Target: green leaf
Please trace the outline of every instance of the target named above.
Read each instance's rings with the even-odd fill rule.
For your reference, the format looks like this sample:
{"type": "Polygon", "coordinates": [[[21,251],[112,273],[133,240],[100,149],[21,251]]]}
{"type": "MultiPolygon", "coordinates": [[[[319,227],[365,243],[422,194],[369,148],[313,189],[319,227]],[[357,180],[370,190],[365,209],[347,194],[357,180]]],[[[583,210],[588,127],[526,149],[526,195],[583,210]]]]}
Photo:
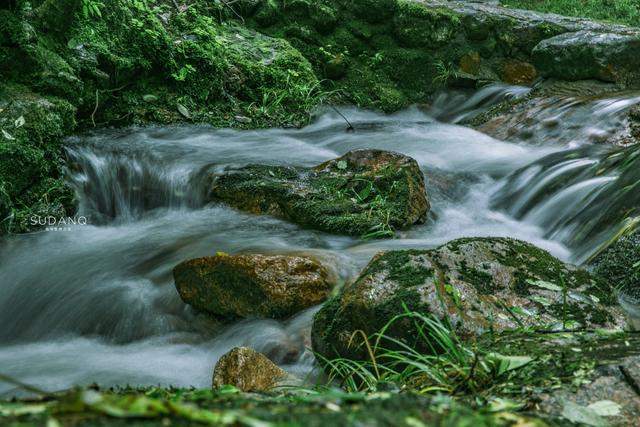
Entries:
{"type": "Polygon", "coordinates": [[[15,140],[15,138],[9,133],[5,130],[3,128],[1,132],[4,137],[9,140],[15,140]]]}
{"type": "Polygon", "coordinates": [[[533,295],[534,296],[530,296],[529,299],[542,305],[546,307],[551,305],[552,303],[548,299],[541,296],[533,295]]]}
{"type": "Polygon", "coordinates": [[[534,358],[527,356],[510,356],[504,355],[497,353],[489,353],[487,356],[489,360],[492,360],[498,364],[498,376],[509,371],[517,369],[531,362],[534,358]]]}
{"type": "Polygon", "coordinates": [[[522,409],[524,405],[522,402],[517,402],[509,399],[501,398],[494,398],[489,402],[488,409],[492,412],[513,411],[522,409]]]}
{"type": "Polygon", "coordinates": [[[191,119],[191,115],[188,109],[183,105],[179,103],[177,103],[177,108],[181,115],[188,119],[191,119]]]}
{"type": "Polygon", "coordinates": [[[40,414],[46,411],[49,405],[41,403],[34,404],[28,403],[18,403],[0,402],[0,416],[13,417],[28,415],[35,415],[40,414]]]}
{"type": "Polygon", "coordinates": [[[527,282],[531,285],[553,291],[562,291],[562,287],[559,286],[549,282],[541,280],[534,280],[528,279],[527,282]]]}
{"type": "Polygon", "coordinates": [[[158,97],[152,94],[146,94],[141,98],[146,102],[156,102],[158,99],[158,97]]]}
{"type": "Polygon", "coordinates": [[[20,128],[21,127],[25,124],[25,119],[22,115],[16,119],[14,123],[14,125],[16,128],[20,128]]]}
{"type": "Polygon", "coordinates": [[[359,194],[360,199],[363,201],[367,199],[370,196],[373,186],[370,182],[359,194]]]}

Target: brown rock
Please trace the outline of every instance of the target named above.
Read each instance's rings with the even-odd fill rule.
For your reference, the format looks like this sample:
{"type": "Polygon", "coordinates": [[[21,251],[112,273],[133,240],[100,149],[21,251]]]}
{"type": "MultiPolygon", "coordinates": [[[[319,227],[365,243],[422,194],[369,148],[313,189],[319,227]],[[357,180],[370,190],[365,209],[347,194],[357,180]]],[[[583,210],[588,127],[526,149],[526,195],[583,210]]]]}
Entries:
{"type": "Polygon", "coordinates": [[[175,267],[173,271],[176,287],[183,301],[198,309],[223,317],[243,317],[254,316],[276,318],[288,317],[304,309],[318,304],[325,300],[335,284],[336,278],[317,261],[307,256],[246,254],[235,255],[218,254],[212,257],[206,257],[186,261],[175,267]]]}
{"type": "Polygon", "coordinates": [[[236,347],[229,352],[222,356],[215,366],[213,374],[212,383],[213,388],[218,388],[224,385],[232,385],[245,392],[257,392],[266,391],[275,387],[281,379],[286,378],[286,372],[273,363],[264,355],[250,348],[244,347],[236,347]]]}
{"type": "Polygon", "coordinates": [[[478,52],[471,52],[464,55],[460,60],[460,69],[464,72],[473,75],[477,75],[480,70],[481,58],[478,52]]]}
{"type": "Polygon", "coordinates": [[[504,63],[502,77],[506,83],[518,85],[531,85],[537,76],[537,70],[532,64],[525,62],[514,60],[510,60],[504,63]]]}

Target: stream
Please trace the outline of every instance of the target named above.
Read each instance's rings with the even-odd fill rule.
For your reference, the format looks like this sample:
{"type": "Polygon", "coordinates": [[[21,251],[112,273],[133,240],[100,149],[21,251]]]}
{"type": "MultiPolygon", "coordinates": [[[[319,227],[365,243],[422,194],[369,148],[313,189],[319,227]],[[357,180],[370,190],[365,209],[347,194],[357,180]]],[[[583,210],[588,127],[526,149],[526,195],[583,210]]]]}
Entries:
{"type": "MultiPolygon", "coordinates": [[[[410,109],[390,116],[354,109],[340,109],[357,130],[347,134],[343,117],[327,109],[304,129],[233,130],[186,126],[107,130],[68,139],[69,179],[78,194],[79,214],[87,219],[87,224],[70,225],[61,231],[46,231],[9,237],[0,244],[0,372],[46,390],[60,390],[76,384],[210,386],[212,369],[219,357],[232,348],[243,344],[265,353],[289,371],[302,377],[312,372],[315,363],[307,342],[315,307],[284,321],[250,319],[224,326],[194,311],[180,300],[173,283],[171,269],[182,260],[223,252],[310,253],[334,269],[343,283],[353,279],[374,254],[382,249],[430,248],[463,236],[507,236],[526,240],[545,249],[565,261],[580,262],[617,230],[613,225],[579,240],[571,233],[585,221],[579,214],[592,206],[617,178],[615,174],[596,176],[573,174],[565,187],[566,174],[596,163],[612,147],[592,145],[590,135],[611,132],[625,110],[640,100],[634,97],[586,102],[563,102],[539,120],[556,113],[558,123],[545,135],[547,127],[534,125],[536,141],[501,141],[459,124],[505,97],[525,96],[526,88],[493,86],[472,95],[442,94],[428,110],[410,109]],[[246,214],[220,204],[205,204],[200,171],[254,163],[311,166],[358,148],[378,148],[401,152],[416,159],[425,173],[432,212],[427,223],[398,233],[395,239],[367,241],[310,230],[271,217],[246,214]],[[581,156],[562,156],[579,149],[581,156]],[[557,138],[557,134],[570,134],[571,138],[557,138]],[[570,106],[579,108],[577,117],[570,106]]],[[[0,396],[18,393],[14,386],[0,382],[0,396]]]]}

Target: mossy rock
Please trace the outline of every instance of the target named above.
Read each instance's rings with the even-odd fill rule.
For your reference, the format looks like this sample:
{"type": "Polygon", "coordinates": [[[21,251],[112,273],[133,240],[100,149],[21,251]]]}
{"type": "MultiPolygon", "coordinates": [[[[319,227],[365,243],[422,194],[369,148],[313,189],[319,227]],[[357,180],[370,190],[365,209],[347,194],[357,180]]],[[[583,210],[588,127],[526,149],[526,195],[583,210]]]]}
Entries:
{"type": "Polygon", "coordinates": [[[306,256],[264,255],[255,254],[233,255],[219,254],[213,257],[206,257],[185,261],[174,268],[173,273],[176,287],[183,301],[197,309],[222,318],[256,317],[285,318],[325,301],[335,284],[335,277],[317,261],[306,256]]]}
{"type": "Polygon", "coordinates": [[[637,85],[639,75],[637,71],[640,66],[640,34],[625,34],[605,33],[590,31],[579,31],[579,32],[563,34],[544,40],[535,47],[532,53],[534,63],[544,77],[553,77],[571,80],[598,79],[606,81],[637,85]]]}
{"type": "Polygon", "coordinates": [[[629,317],[631,324],[636,330],[640,330],[640,232],[636,231],[620,238],[596,257],[591,263],[594,269],[594,273],[617,289],[619,302],[629,317]]]}
{"type": "MultiPolygon", "coordinates": [[[[448,323],[465,339],[473,339],[487,332],[497,333],[520,328],[547,329],[614,327],[622,326],[624,322],[610,287],[591,276],[588,272],[566,265],[545,251],[525,242],[509,238],[466,238],[452,241],[436,249],[383,252],[375,256],[353,284],[345,286],[341,293],[326,303],[315,317],[312,334],[313,349],[325,357],[363,357],[362,350],[348,344],[352,336],[359,329],[370,335],[379,331],[396,316],[410,310],[433,316],[448,323]]],[[[387,335],[415,346],[419,339],[409,320],[396,322],[386,331],[387,335]]]]}
{"type": "Polygon", "coordinates": [[[394,230],[406,228],[414,224],[423,222],[429,209],[424,182],[424,178],[416,161],[399,153],[379,150],[354,150],[341,157],[309,169],[280,166],[252,165],[211,175],[210,198],[252,213],[274,215],[308,227],[333,233],[372,237],[387,237],[392,235],[394,230]]]}
{"type": "Polygon", "coordinates": [[[22,232],[32,229],[30,217],[34,215],[44,216],[51,215],[58,217],[74,212],[73,193],[63,180],[63,159],[62,136],[75,126],[74,114],[75,110],[67,101],[53,97],[43,97],[20,85],[0,86],[0,234],[4,232],[22,232]]]}

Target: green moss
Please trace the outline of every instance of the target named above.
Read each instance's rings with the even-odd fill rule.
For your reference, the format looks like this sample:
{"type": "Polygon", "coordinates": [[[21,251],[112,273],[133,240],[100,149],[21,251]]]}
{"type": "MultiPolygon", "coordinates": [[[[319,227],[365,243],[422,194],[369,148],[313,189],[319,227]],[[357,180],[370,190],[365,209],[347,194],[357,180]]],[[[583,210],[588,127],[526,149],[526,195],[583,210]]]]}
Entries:
{"type": "Polygon", "coordinates": [[[638,283],[640,283],[640,269],[638,264],[640,261],[640,233],[636,232],[622,237],[595,258],[592,263],[594,269],[594,273],[604,282],[608,283],[610,287],[620,289],[634,296],[638,293],[632,291],[638,288],[638,283]]]}
{"type": "Polygon", "coordinates": [[[329,232],[370,237],[387,237],[393,235],[394,230],[404,228],[422,220],[421,213],[414,210],[423,210],[424,200],[422,174],[414,162],[410,167],[391,165],[380,167],[358,169],[346,161],[343,170],[336,165],[341,162],[333,160],[332,165],[321,171],[256,165],[245,167],[214,178],[212,197],[247,211],[275,215],[306,226],[329,232]]]}
{"type": "Polygon", "coordinates": [[[45,216],[50,215],[58,217],[73,213],[74,209],[72,192],[63,179],[63,157],[61,138],[75,127],[74,115],[75,110],[67,101],[51,97],[45,98],[31,92],[22,85],[0,86],[0,128],[3,132],[0,136],[0,232],[19,232],[28,231],[32,226],[30,220],[31,215],[45,216]]]}
{"type": "Polygon", "coordinates": [[[488,295],[492,295],[495,291],[493,284],[493,278],[490,274],[480,270],[473,268],[469,268],[464,264],[460,266],[461,280],[462,280],[471,284],[477,289],[480,294],[488,295]]]}
{"type": "Polygon", "coordinates": [[[427,8],[419,3],[412,1],[400,1],[398,12],[395,17],[395,27],[396,35],[400,43],[409,47],[433,47],[441,45],[445,43],[450,43],[453,35],[461,29],[460,25],[461,21],[459,16],[450,10],[443,8],[437,9],[427,8]]]}
{"type": "Polygon", "coordinates": [[[391,251],[385,252],[368,265],[366,269],[361,274],[361,276],[373,275],[382,271],[388,272],[388,279],[392,280],[404,288],[410,288],[424,284],[427,279],[434,277],[434,270],[426,268],[418,263],[412,263],[412,257],[417,256],[424,255],[424,251],[418,250],[404,250],[400,251],[391,251]]]}

